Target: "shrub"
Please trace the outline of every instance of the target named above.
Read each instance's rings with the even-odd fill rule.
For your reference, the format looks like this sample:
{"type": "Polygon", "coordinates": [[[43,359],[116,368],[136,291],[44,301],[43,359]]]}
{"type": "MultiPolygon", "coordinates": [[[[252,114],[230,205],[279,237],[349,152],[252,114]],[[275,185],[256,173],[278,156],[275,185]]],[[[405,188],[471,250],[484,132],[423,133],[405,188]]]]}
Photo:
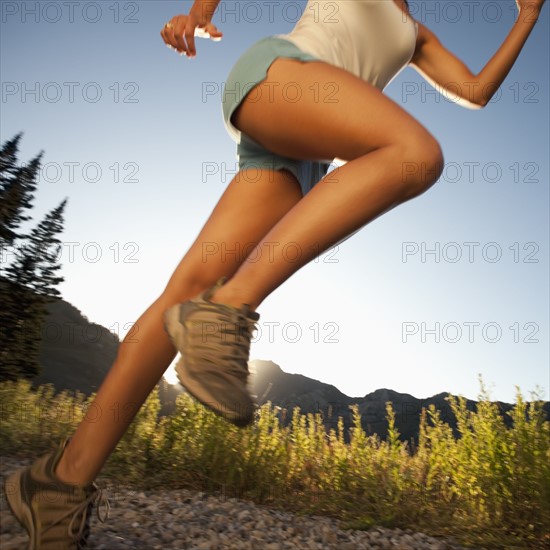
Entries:
{"type": "MultiPolygon", "coordinates": [[[[377,436],[367,436],[363,430],[358,406],[352,407],[353,424],[346,444],[341,417],[336,430],[326,431],[321,414],[303,414],[295,407],[290,425],[283,428],[279,420],[280,409],[269,404],[262,406],[253,425],[242,430],[227,423],[184,394],[178,397],[174,414],[158,419],[160,404],[155,391],[141,407],[101,473],[139,488],[191,488],[244,498],[302,512],[331,515],[345,520],[348,526],[366,528],[375,525],[423,530],[433,535],[451,535],[464,544],[482,544],[488,548],[548,547],[550,536],[550,428],[538,397],[527,404],[516,387],[516,403],[510,414],[513,424],[507,428],[496,404],[490,402],[483,384],[476,412],[468,411],[464,397],[448,397],[460,433],[457,439],[434,407],[422,411],[418,446],[413,450],[399,440],[391,403],[387,403],[388,436],[384,442],[377,436]]],[[[0,383],[0,441],[4,454],[24,455],[49,450],[57,439],[73,432],[85,415],[95,396],[85,399],[83,394],[55,393],[51,384],[33,390],[26,380],[0,383]]]]}

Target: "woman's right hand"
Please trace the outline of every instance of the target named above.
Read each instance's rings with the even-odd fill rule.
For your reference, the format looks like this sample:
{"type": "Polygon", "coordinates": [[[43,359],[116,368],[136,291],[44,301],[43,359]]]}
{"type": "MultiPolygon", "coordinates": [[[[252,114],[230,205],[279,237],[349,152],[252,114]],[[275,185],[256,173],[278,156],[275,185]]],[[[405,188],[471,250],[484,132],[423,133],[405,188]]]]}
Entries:
{"type": "Polygon", "coordinates": [[[527,15],[532,14],[536,17],[539,15],[545,0],[516,0],[516,4],[518,8],[519,12],[524,11],[527,15]]]}
{"type": "Polygon", "coordinates": [[[168,24],[161,30],[161,36],[167,46],[174,49],[179,53],[188,57],[196,57],[196,52],[194,37],[210,38],[215,41],[221,40],[223,33],[219,31],[215,25],[205,19],[203,19],[192,13],[186,15],[178,15],[172,18],[168,24]]]}

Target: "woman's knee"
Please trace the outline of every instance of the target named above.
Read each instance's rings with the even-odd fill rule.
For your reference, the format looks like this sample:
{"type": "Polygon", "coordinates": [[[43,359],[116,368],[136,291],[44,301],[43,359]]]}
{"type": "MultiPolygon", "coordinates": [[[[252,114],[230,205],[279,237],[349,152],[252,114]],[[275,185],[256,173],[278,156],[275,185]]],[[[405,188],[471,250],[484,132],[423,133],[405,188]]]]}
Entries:
{"type": "Polygon", "coordinates": [[[444,158],[442,149],[440,144],[430,133],[426,132],[412,137],[404,142],[402,152],[403,157],[401,169],[402,181],[408,195],[415,196],[422,194],[437,182],[443,171],[444,163],[444,158]]]}

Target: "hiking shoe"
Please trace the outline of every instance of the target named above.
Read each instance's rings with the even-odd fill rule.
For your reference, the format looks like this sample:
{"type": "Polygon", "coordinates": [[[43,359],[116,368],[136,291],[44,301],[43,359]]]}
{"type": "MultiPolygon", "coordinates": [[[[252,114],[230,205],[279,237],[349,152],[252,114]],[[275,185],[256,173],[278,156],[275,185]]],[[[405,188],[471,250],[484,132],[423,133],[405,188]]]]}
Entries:
{"type": "Polygon", "coordinates": [[[237,426],[246,426],[253,421],[256,403],[247,386],[249,372],[248,365],[251,337],[260,315],[252,311],[247,303],[238,308],[210,301],[211,294],[228,280],[222,276],[215,285],[188,301],[173,306],[164,312],[164,326],[173,343],[182,355],[175,367],[179,381],[192,396],[209,409],[237,426]]]}
{"type": "Polygon", "coordinates": [[[10,510],[28,533],[30,538],[28,550],[82,550],[86,545],[90,530],[89,522],[94,504],[97,500],[97,515],[99,520],[103,522],[107,519],[110,507],[107,498],[99,487],[93,482],[85,487],[74,484],[67,484],[58,479],[54,471],[71,437],[64,439],[56,449],[37,459],[31,466],[20,469],[8,476],[4,484],[4,488],[10,510]],[[99,507],[102,502],[108,506],[105,518],[100,516],[99,507]]]}

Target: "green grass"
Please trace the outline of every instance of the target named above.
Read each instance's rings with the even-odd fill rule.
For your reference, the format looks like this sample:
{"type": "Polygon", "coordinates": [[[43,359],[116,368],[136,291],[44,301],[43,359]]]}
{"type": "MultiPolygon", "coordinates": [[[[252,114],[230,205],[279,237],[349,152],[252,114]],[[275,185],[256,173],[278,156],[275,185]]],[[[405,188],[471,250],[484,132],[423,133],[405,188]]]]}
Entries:
{"type": "MultiPolygon", "coordinates": [[[[399,439],[391,403],[386,404],[390,432],[385,442],[362,431],[358,407],[352,408],[354,422],[348,443],[344,442],[343,424],[327,433],[320,415],[302,414],[296,409],[290,426],[280,427],[276,408],[267,403],[260,410],[253,426],[239,430],[211,413],[185,395],[179,395],[175,413],[157,421],[160,404],[156,392],[150,395],[106,464],[101,476],[111,476],[138,489],[159,488],[189,488],[242,498],[303,513],[325,514],[343,519],[348,527],[367,529],[375,525],[415,529],[433,535],[452,535],[460,544],[493,548],[549,548],[550,540],[550,423],[546,421],[538,398],[526,403],[517,387],[512,428],[506,427],[495,403],[491,403],[482,382],[477,412],[468,411],[463,397],[449,397],[461,437],[456,439],[433,406],[422,412],[419,442],[414,450],[399,439]]],[[[0,444],[3,454],[32,455],[51,449],[58,439],[73,432],[95,397],[63,392],[56,394],[50,384],[33,391],[28,381],[0,383],[0,444]]],[[[101,414],[92,407],[88,410],[90,420],[101,414]]]]}

